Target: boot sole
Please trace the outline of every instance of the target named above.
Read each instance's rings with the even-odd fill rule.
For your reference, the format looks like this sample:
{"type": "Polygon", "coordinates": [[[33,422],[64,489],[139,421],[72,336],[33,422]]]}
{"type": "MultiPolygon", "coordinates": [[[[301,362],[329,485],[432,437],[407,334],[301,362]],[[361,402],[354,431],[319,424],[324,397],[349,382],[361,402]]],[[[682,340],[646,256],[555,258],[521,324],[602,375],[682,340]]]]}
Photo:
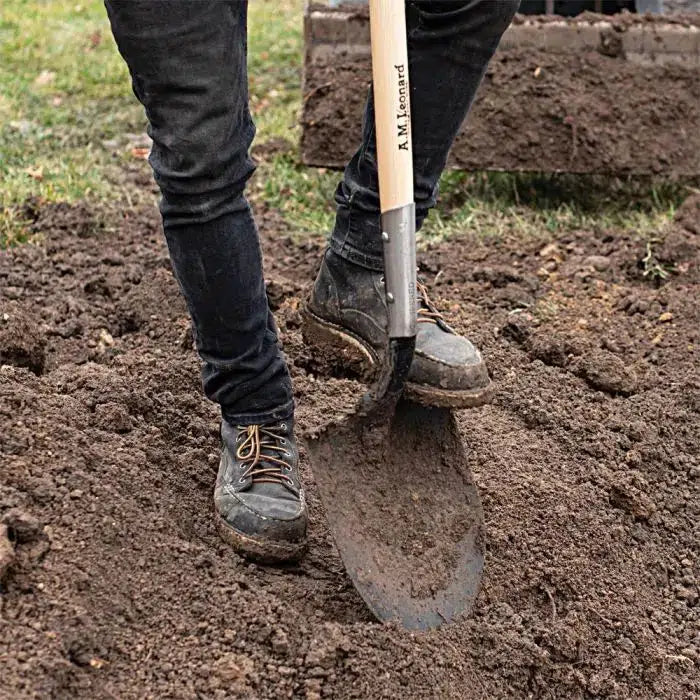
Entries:
{"type": "Polygon", "coordinates": [[[245,534],[233,528],[217,514],[216,523],[218,532],[222,540],[228,544],[239,554],[250,560],[263,564],[274,564],[300,561],[307,549],[307,540],[287,543],[258,539],[245,534]]]}
{"type": "MultiPolygon", "coordinates": [[[[374,349],[358,336],[336,324],[325,320],[313,313],[305,304],[301,311],[303,320],[302,333],[306,342],[332,351],[336,354],[340,353],[344,365],[360,369],[360,374],[370,379],[377,371],[379,359],[374,349]]],[[[492,381],[484,387],[470,390],[448,390],[428,385],[407,382],[403,393],[407,398],[423,405],[456,409],[479,407],[491,401],[495,391],[492,381]]]]}

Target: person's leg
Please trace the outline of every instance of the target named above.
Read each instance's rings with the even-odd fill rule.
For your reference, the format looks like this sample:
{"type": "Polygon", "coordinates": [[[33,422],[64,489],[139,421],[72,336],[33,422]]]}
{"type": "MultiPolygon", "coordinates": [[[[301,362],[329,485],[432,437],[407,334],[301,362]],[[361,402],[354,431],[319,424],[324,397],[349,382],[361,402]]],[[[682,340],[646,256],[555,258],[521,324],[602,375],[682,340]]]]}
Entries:
{"type": "MultiPolygon", "coordinates": [[[[407,3],[407,21],[416,215],[417,229],[436,202],[439,178],[445,166],[450,147],[471,105],[488,63],[519,4],[518,0],[425,0],[407,3]]],[[[344,329],[360,340],[367,359],[375,362],[385,343],[386,314],[381,284],[383,266],[373,102],[371,90],[364,115],[362,144],[347,166],[336,193],[337,217],[326,255],[309,304],[311,336],[340,344],[344,329]]],[[[408,390],[424,401],[463,407],[483,403],[490,395],[490,381],[480,354],[467,340],[456,335],[435,314],[435,309],[424,299],[414,362],[409,377],[408,390]]]]}
{"type": "MultiPolygon", "coordinates": [[[[224,454],[215,501],[223,522],[247,538],[265,539],[282,548],[281,554],[298,551],[305,532],[306,512],[296,470],[296,451],[280,448],[292,440],[293,403],[291,383],[266,298],[258,234],[243,190],[255,167],[247,153],[255,131],[248,107],[246,56],[246,0],[105,0],[116,43],[131,72],[134,92],[145,108],[153,141],[150,162],[162,193],[161,208],[165,234],[175,274],[191,314],[197,348],[203,360],[203,383],[207,396],[222,405],[224,454]]],[[[260,554],[257,542],[252,553],[260,554]]],[[[246,543],[233,542],[245,550],[246,543]]]]}
{"type": "MultiPolygon", "coordinates": [[[[519,0],[428,0],[407,3],[407,22],[414,170],[414,194],[418,229],[436,201],[438,180],[445,166],[450,147],[470,108],[489,61],[519,4],[519,0]]],[[[373,100],[370,90],[364,116],[362,144],[347,166],[336,193],[337,217],[330,244],[332,250],[345,259],[376,270],[383,270],[373,100]]]]}

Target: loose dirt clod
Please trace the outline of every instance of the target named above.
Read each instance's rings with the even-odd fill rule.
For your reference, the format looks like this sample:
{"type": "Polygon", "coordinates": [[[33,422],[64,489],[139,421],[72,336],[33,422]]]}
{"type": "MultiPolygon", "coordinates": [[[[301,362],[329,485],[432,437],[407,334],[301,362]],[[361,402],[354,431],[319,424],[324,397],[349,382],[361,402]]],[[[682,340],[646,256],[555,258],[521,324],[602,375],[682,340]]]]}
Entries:
{"type": "Polygon", "coordinates": [[[42,526],[38,519],[30,513],[19,508],[13,508],[2,515],[1,520],[13,534],[17,541],[21,543],[31,542],[39,536],[42,530],[42,526]]]}
{"type": "Polygon", "coordinates": [[[35,315],[25,305],[4,301],[0,305],[0,365],[4,364],[27,368],[36,374],[41,374],[44,368],[45,358],[46,338],[35,315]]]}
{"type": "Polygon", "coordinates": [[[2,585],[9,570],[15,560],[15,551],[9,536],[9,532],[7,526],[3,524],[0,524],[0,585],[2,585]]]}
{"type": "MultiPolygon", "coordinates": [[[[470,618],[420,636],[375,623],[346,577],[331,538],[305,453],[301,464],[311,515],[309,555],[292,570],[260,567],[244,562],[217,538],[212,515],[212,491],[218,463],[217,410],[201,396],[198,359],[182,338],[189,322],[170,272],[155,210],[127,214],[102,233],[87,206],[38,208],[34,225],[44,243],[0,252],[0,305],[11,299],[32,310],[47,334],[43,375],[13,365],[0,368],[0,515],[19,507],[43,525],[43,535],[16,548],[17,559],[3,585],[0,642],[2,693],[12,698],[311,697],[513,698],[522,697],[673,699],[700,695],[696,646],[700,456],[700,270],[697,252],[684,259],[657,287],[636,266],[646,247],[632,232],[572,232],[558,237],[558,275],[539,278],[542,242],[506,237],[486,242],[468,234],[423,251],[419,261],[450,321],[482,348],[498,388],[493,405],[457,414],[471,472],[480,491],[485,519],[483,588],[470,618]],[[599,391],[575,374],[576,363],[606,343],[604,367],[635,369],[635,393],[599,391]],[[494,294],[509,287],[533,298],[526,310],[494,294]],[[609,259],[605,272],[586,271],[584,261],[594,254],[609,259]],[[114,344],[100,348],[101,331],[109,332],[114,344]],[[668,310],[673,321],[657,321],[668,310]]],[[[295,243],[274,211],[257,214],[276,315],[296,389],[299,432],[312,432],[355,404],[364,386],[339,363],[322,366],[301,339],[298,307],[308,290],[322,250],[321,238],[295,243]]],[[[655,236],[662,241],[673,229],[697,238],[684,218],[655,236]]],[[[615,388],[628,387],[623,371],[615,388]]]]}
{"type": "Polygon", "coordinates": [[[578,371],[592,387],[613,394],[629,395],[635,392],[638,384],[638,379],[634,370],[626,366],[620,358],[613,354],[604,350],[599,350],[582,358],[578,366],[578,371]]]}

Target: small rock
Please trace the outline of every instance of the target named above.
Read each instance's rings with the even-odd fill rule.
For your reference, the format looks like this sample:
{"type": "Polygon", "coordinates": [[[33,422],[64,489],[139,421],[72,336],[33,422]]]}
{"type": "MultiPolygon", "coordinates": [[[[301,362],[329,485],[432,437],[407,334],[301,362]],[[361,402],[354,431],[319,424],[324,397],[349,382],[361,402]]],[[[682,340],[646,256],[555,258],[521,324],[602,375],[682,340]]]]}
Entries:
{"type": "Polygon", "coordinates": [[[561,259],[561,251],[559,247],[556,243],[549,243],[542,248],[539,252],[540,257],[547,258],[557,258],[561,259]]]}
{"type": "Polygon", "coordinates": [[[606,271],[610,266],[610,261],[607,257],[599,255],[591,255],[586,258],[583,262],[585,267],[591,267],[600,272],[606,271]]]}
{"type": "Polygon", "coordinates": [[[697,664],[700,663],[700,654],[696,648],[688,647],[681,650],[681,654],[697,664]]]}
{"type": "Polygon", "coordinates": [[[635,651],[636,645],[627,637],[622,636],[618,641],[618,644],[621,649],[627,653],[630,654],[635,651]]]}
{"type": "Polygon", "coordinates": [[[19,543],[24,543],[34,541],[41,533],[44,527],[35,516],[28,512],[19,508],[13,508],[5,513],[2,518],[2,522],[11,530],[19,543]]]}
{"type": "Polygon", "coordinates": [[[108,347],[112,347],[114,344],[114,337],[104,328],[100,330],[98,338],[98,346],[103,350],[108,347]]]}
{"type": "Polygon", "coordinates": [[[274,633],[271,642],[272,649],[275,653],[285,655],[289,653],[289,641],[288,636],[284,630],[277,628],[274,633]]]}
{"type": "Polygon", "coordinates": [[[661,322],[670,322],[674,317],[673,313],[671,312],[664,312],[658,317],[658,321],[661,322]]]}

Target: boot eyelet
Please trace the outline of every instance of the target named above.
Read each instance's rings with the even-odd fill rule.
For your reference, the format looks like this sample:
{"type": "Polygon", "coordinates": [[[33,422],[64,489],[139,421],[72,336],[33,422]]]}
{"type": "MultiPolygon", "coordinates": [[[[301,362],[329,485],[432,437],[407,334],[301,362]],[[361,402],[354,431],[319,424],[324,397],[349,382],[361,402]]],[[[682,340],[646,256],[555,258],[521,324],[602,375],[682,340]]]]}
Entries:
{"type": "Polygon", "coordinates": [[[292,453],[286,450],[285,451],[284,453],[286,457],[292,457],[292,453]]]}
{"type": "Polygon", "coordinates": [[[283,438],[280,439],[280,444],[285,445],[287,444],[287,441],[283,438]]]}
{"type": "Polygon", "coordinates": [[[285,431],[287,430],[287,425],[286,423],[282,423],[280,426],[281,429],[285,431]]]}
{"type": "Polygon", "coordinates": [[[246,480],[245,477],[240,477],[239,479],[239,483],[245,483],[246,480]]]}
{"type": "Polygon", "coordinates": [[[285,465],[284,469],[286,470],[284,471],[290,472],[292,471],[292,467],[288,465],[285,465]]]}

